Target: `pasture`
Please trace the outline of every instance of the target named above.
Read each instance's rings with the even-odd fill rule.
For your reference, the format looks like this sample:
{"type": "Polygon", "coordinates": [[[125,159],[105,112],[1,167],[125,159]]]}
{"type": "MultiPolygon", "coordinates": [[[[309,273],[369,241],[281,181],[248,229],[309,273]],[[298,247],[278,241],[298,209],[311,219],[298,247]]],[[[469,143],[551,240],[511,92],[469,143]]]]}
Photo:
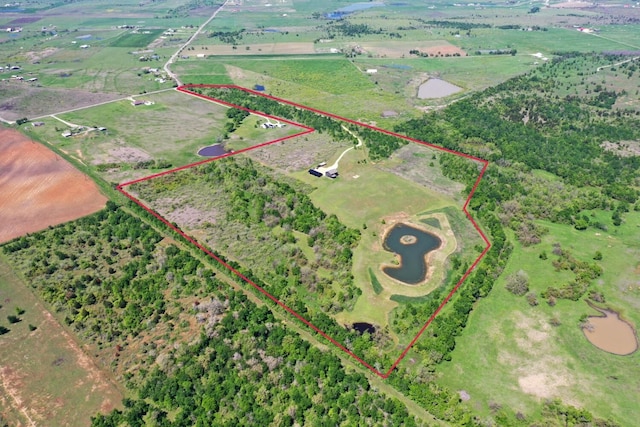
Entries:
{"type": "MultiPolygon", "coordinates": [[[[337,114],[364,122],[374,122],[380,119],[381,112],[390,109],[413,115],[417,113],[407,102],[381,90],[370,78],[362,73],[354,66],[352,72],[343,64],[344,58],[327,58],[323,60],[316,58],[305,58],[298,61],[309,63],[304,67],[298,67],[292,71],[299,83],[292,82],[280,78],[275,70],[273,76],[265,74],[259,71],[248,71],[245,66],[259,70],[261,63],[252,64],[256,59],[225,61],[228,74],[234,83],[246,87],[252,87],[257,83],[265,86],[268,94],[288,99],[294,99],[298,102],[321,110],[332,111],[337,114]],[[333,87],[326,77],[319,73],[313,73],[308,77],[320,86],[316,88],[307,78],[304,69],[313,69],[314,64],[320,64],[320,68],[329,69],[335,68],[341,70],[341,74],[348,76],[346,80],[337,81],[333,87]],[[337,64],[321,65],[325,62],[337,61],[337,64]],[[335,93],[339,91],[345,91],[345,93],[335,93]]],[[[272,70],[278,63],[276,59],[272,58],[264,61],[274,62],[266,65],[272,70]]]]}
{"type": "Polygon", "coordinates": [[[283,63],[280,56],[225,56],[208,59],[179,60],[173,68],[182,75],[183,81],[191,83],[230,83],[251,88],[256,84],[265,85],[267,93],[287,99],[295,99],[303,104],[366,122],[373,122],[385,127],[393,124],[398,118],[380,120],[382,111],[391,110],[399,113],[400,119],[419,115],[417,107],[441,105],[475,90],[480,90],[499,83],[515,75],[523,73],[535,67],[536,58],[529,55],[487,55],[463,57],[410,58],[407,51],[407,57],[394,59],[359,56],[353,59],[347,59],[340,55],[310,55],[294,56],[283,63]],[[419,100],[417,94],[419,85],[430,77],[438,77],[464,88],[463,92],[447,98],[419,100]],[[376,74],[367,74],[366,69],[377,69],[376,74]]]}
{"type": "MultiPolygon", "coordinates": [[[[175,167],[205,159],[196,154],[200,148],[224,140],[227,107],[171,90],[164,92],[146,95],[59,115],[58,118],[72,124],[89,128],[104,127],[105,131],[94,129],[66,138],[61,135],[69,126],[53,118],[43,120],[46,124],[31,131],[41,139],[51,143],[71,156],[97,170],[108,180],[118,182],[148,175],[155,165],[154,161],[167,163],[175,167]],[[132,106],[133,99],[153,102],[153,105],[132,106]],[[150,161],[150,165],[135,165],[150,161]]],[[[238,142],[245,140],[252,146],[300,131],[294,126],[270,129],[263,129],[258,126],[259,117],[250,115],[236,132],[230,135],[230,141],[238,142]]]]}
{"type": "Polygon", "coordinates": [[[468,404],[487,415],[493,406],[501,405],[526,414],[534,411],[543,399],[558,397],[571,404],[589,409],[594,415],[611,418],[623,425],[632,425],[640,416],[635,400],[635,379],[640,375],[639,352],[629,356],[618,356],[601,351],[586,340],[579,326],[582,316],[597,314],[583,301],[558,300],[555,307],[540,299],[538,306],[531,307],[523,297],[515,297],[504,288],[506,278],[521,269],[528,274],[530,290],[537,293],[551,285],[558,286],[570,279],[568,272],[555,270],[552,266],[552,244],[558,243],[580,260],[592,262],[596,251],[602,251],[603,259],[599,263],[605,272],[590,287],[604,295],[606,301],[603,305],[618,311],[637,328],[640,323],[640,286],[638,271],[640,249],[635,238],[640,221],[638,212],[626,214],[624,223],[619,227],[611,226],[610,213],[595,210],[594,217],[609,225],[608,231],[590,229],[579,231],[564,225],[540,223],[551,230],[539,245],[525,248],[517,244],[505,271],[486,300],[473,311],[466,329],[457,342],[452,361],[441,366],[442,381],[455,390],[466,390],[472,396],[468,404]],[[549,259],[543,260],[539,256],[542,251],[549,253],[549,259]]]}
{"type": "Polygon", "coordinates": [[[550,28],[546,31],[524,31],[520,29],[514,29],[506,30],[494,28],[486,29],[474,29],[470,37],[463,36],[452,42],[471,54],[479,50],[506,49],[515,49],[520,53],[531,54],[539,52],[549,56],[554,52],[565,52],[574,51],[585,52],[619,50],[629,48],[623,38],[619,41],[614,38],[604,38],[596,35],[580,32],[573,28],[559,27],[561,28],[550,28]]]}
{"type": "Polygon", "coordinates": [[[188,53],[194,54],[219,55],[250,55],[254,56],[267,55],[289,55],[312,54],[316,53],[316,44],[309,42],[273,43],[263,43],[244,43],[236,45],[222,45],[202,46],[196,47],[188,53]]]}
{"type": "Polygon", "coordinates": [[[347,60],[341,56],[334,59],[316,60],[298,60],[294,59],[286,61],[263,60],[225,61],[227,65],[236,67],[283,81],[305,86],[333,95],[341,95],[370,89],[374,86],[369,79],[347,60]]]}

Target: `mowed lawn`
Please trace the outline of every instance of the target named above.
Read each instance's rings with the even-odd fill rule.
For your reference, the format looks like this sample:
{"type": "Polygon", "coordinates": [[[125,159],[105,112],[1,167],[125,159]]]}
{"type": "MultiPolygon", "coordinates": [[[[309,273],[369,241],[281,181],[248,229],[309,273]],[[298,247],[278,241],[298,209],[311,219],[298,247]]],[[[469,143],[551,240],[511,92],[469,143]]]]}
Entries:
{"type": "MultiPolygon", "coordinates": [[[[396,258],[392,253],[375,249],[382,245],[380,235],[385,217],[401,214],[411,216],[449,206],[456,206],[454,199],[381,169],[376,164],[364,163],[364,152],[359,148],[347,153],[340,162],[339,167],[340,176],[334,180],[326,178],[316,178],[305,172],[295,172],[294,176],[317,187],[311,194],[313,203],[328,214],[334,214],[346,225],[360,230],[363,236],[359,245],[354,252],[354,273],[356,284],[362,289],[363,293],[352,312],[341,314],[337,316],[342,322],[367,321],[379,325],[386,325],[388,314],[397,304],[389,300],[389,293],[398,293],[389,291],[381,295],[375,295],[367,267],[372,267],[375,274],[382,274],[377,270],[381,263],[390,263],[396,258]]],[[[409,288],[406,292],[415,293],[417,289],[409,288]]],[[[336,158],[327,159],[330,165],[336,158]]]]}
{"type": "Polygon", "coordinates": [[[560,299],[553,308],[540,298],[538,307],[530,307],[524,297],[516,297],[504,289],[505,278],[521,269],[530,277],[530,290],[537,293],[549,286],[565,284],[573,275],[565,271],[556,272],[551,263],[556,257],[551,253],[553,243],[559,243],[579,260],[592,262],[596,251],[602,251],[603,259],[599,263],[604,271],[591,288],[604,293],[607,305],[618,311],[637,328],[640,323],[640,237],[640,212],[625,213],[625,222],[620,228],[611,226],[610,212],[595,212],[594,216],[609,226],[608,232],[591,228],[580,232],[569,226],[543,223],[551,231],[538,246],[525,248],[517,244],[505,271],[487,298],[481,301],[472,313],[463,335],[458,339],[452,362],[442,364],[440,371],[442,381],[454,390],[466,390],[472,396],[468,404],[487,415],[493,402],[528,415],[538,409],[543,399],[557,397],[568,403],[586,408],[596,416],[609,417],[626,426],[634,425],[640,417],[640,408],[637,404],[637,379],[640,375],[640,352],[625,357],[609,354],[597,348],[587,341],[578,325],[582,315],[597,315],[583,300],[575,302],[560,299]],[[539,254],[544,250],[549,255],[547,260],[540,259],[539,254]]]}
{"type": "Polygon", "coordinates": [[[84,353],[70,333],[65,330],[28,288],[26,283],[13,273],[4,256],[0,255],[0,324],[11,330],[0,337],[0,409],[4,421],[12,425],[44,425],[53,426],[76,425],[88,425],[92,416],[99,412],[105,412],[120,406],[122,395],[106,373],[98,368],[88,355],[84,353]],[[16,314],[17,307],[25,310],[18,323],[9,324],[7,317],[16,314]]]}
{"type": "Polygon", "coordinates": [[[409,215],[414,215],[420,212],[437,209],[453,204],[452,200],[447,196],[434,192],[422,186],[406,180],[391,173],[381,170],[370,164],[358,163],[358,158],[363,156],[362,150],[351,150],[341,161],[339,167],[340,177],[334,180],[326,178],[315,178],[304,172],[298,173],[308,175],[310,179],[303,180],[318,186],[311,196],[314,204],[329,214],[335,213],[345,225],[355,228],[361,228],[367,223],[370,228],[379,223],[383,217],[403,212],[409,215]]]}

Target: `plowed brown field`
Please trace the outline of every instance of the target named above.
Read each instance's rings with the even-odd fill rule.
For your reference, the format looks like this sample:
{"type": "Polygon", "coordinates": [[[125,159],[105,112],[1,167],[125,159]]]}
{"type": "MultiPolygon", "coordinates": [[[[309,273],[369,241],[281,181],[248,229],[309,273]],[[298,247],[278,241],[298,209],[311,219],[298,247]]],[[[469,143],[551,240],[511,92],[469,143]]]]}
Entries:
{"type": "Polygon", "coordinates": [[[38,143],[32,141],[16,130],[10,129],[0,129],[0,243],[7,241],[27,233],[36,231],[90,214],[104,207],[107,198],[100,193],[95,183],[55,153],[38,143]]]}

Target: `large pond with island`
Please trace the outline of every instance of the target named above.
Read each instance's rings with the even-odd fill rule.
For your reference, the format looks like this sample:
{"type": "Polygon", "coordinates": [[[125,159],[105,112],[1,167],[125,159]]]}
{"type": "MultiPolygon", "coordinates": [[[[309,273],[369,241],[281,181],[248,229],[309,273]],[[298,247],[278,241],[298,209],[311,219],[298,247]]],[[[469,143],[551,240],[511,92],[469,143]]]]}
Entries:
{"type": "Polygon", "coordinates": [[[383,272],[392,278],[406,284],[415,285],[425,281],[427,279],[428,267],[427,262],[429,253],[437,249],[442,245],[442,241],[438,236],[410,225],[403,223],[398,223],[389,230],[386,235],[383,243],[385,250],[395,253],[399,256],[399,266],[387,266],[383,267],[383,272]]]}

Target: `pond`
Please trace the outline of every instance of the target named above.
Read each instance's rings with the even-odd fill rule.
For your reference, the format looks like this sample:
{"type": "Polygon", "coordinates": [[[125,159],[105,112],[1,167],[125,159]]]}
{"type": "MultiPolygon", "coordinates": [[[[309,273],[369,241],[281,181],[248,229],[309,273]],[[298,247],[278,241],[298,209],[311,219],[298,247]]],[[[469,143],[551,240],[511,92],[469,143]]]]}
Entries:
{"type": "Polygon", "coordinates": [[[418,98],[423,99],[429,99],[440,98],[448,96],[457,93],[463,89],[446,81],[436,78],[432,78],[420,85],[418,92],[418,98]]]}
{"type": "Polygon", "coordinates": [[[225,147],[221,144],[212,144],[214,145],[207,146],[200,149],[197,154],[204,157],[217,157],[223,155],[227,153],[224,148],[225,147]]]}
{"type": "Polygon", "coordinates": [[[370,334],[374,334],[376,330],[375,326],[369,323],[363,322],[354,322],[352,326],[355,331],[362,335],[366,332],[370,334]]]}
{"type": "Polygon", "coordinates": [[[601,312],[604,316],[589,316],[587,325],[583,327],[583,332],[586,338],[594,345],[600,349],[613,354],[620,355],[628,355],[634,353],[638,348],[638,342],[634,328],[627,322],[621,319],[617,312],[610,310],[600,309],[589,304],[595,309],[601,312]]]}
{"type": "Polygon", "coordinates": [[[330,19],[341,19],[345,16],[351,13],[376,7],[382,7],[386,5],[382,2],[360,2],[358,3],[354,3],[350,5],[343,7],[332,12],[326,14],[325,16],[330,19]]]}
{"type": "Polygon", "coordinates": [[[393,226],[386,236],[383,243],[385,250],[396,253],[400,258],[400,266],[387,266],[383,267],[383,272],[392,278],[407,284],[414,285],[426,280],[428,268],[427,263],[427,255],[432,251],[440,247],[442,242],[438,236],[403,223],[400,223],[393,226]]]}

